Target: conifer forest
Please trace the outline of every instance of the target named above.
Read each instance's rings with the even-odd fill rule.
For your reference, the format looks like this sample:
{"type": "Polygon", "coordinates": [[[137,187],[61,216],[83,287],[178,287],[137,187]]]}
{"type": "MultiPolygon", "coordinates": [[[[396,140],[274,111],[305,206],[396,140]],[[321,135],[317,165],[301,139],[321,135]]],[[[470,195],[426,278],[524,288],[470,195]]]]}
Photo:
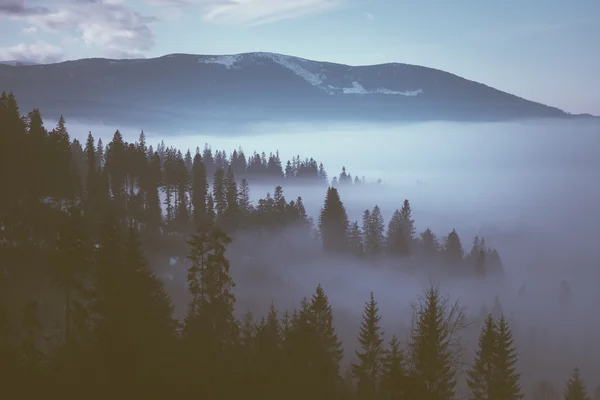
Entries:
{"type": "MultiPolygon", "coordinates": [[[[345,171],[331,177],[319,161],[298,156],[289,161],[257,148],[251,156],[236,148],[229,156],[206,145],[193,150],[148,145],[143,132],[135,143],[127,143],[118,130],[107,144],[89,134],[85,143],[71,137],[63,117],[54,128],[45,127],[39,111],[22,112],[12,93],[2,93],[0,107],[0,399],[250,399],[469,400],[600,400],[600,372],[591,382],[580,364],[561,365],[571,373],[556,379],[552,365],[527,364],[522,354],[531,354],[544,332],[516,340],[519,322],[503,310],[501,298],[476,310],[463,306],[458,293],[448,294],[433,284],[421,287],[420,294],[404,304],[385,304],[375,287],[364,299],[361,320],[350,325],[329,298],[327,282],[313,282],[296,305],[269,303],[268,307],[252,307],[249,293],[270,290],[286,291],[288,282],[263,272],[291,264],[300,270],[304,264],[360,265],[363,271],[400,268],[405,273],[451,274],[471,281],[504,278],[503,256],[480,237],[462,239],[457,231],[437,232],[415,225],[409,199],[399,199],[398,209],[386,221],[377,203],[363,212],[362,220],[350,220],[339,191],[346,185],[378,186],[345,171]],[[286,198],[283,188],[290,184],[320,188],[322,205],[319,215],[308,214],[302,197],[286,198]],[[379,307],[397,308],[394,315],[409,314],[410,323],[393,331],[379,307]],[[251,201],[250,192],[258,181],[274,187],[258,201],[251,201]],[[261,258],[265,248],[274,250],[278,257],[261,258]]],[[[569,288],[565,282],[560,301],[568,304],[569,288]]]]}

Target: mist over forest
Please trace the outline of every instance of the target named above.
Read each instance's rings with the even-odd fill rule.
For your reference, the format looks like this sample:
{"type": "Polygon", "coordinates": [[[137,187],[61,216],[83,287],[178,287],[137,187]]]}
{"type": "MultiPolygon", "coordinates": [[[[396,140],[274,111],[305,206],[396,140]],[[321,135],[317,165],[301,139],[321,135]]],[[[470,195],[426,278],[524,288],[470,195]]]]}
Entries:
{"type": "MultiPolygon", "coordinates": [[[[600,400],[600,317],[595,309],[600,302],[600,212],[600,125],[584,121],[537,121],[485,124],[258,124],[225,136],[206,133],[122,129],[41,117],[37,111],[15,109],[14,98],[4,95],[0,104],[0,176],[5,195],[0,207],[3,329],[1,346],[3,378],[17,391],[31,379],[70,399],[93,388],[99,398],[112,392],[105,385],[126,385],[130,393],[142,393],[135,385],[155,378],[145,393],[181,395],[206,386],[216,398],[238,398],[249,392],[273,399],[285,392],[283,383],[274,392],[259,385],[244,389],[249,372],[257,365],[265,370],[253,379],[269,385],[273,364],[286,369],[283,380],[299,390],[291,398],[498,399],[553,399],[585,382],[589,397],[600,400]],[[490,314],[501,331],[507,322],[514,339],[518,393],[490,396],[476,395],[472,370],[490,314]],[[446,297],[445,318],[456,320],[463,350],[452,353],[451,389],[418,369],[418,320],[432,303],[446,297]],[[377,304],[385,347],[396,336],[404,355],[401,389],[384,385],[392,361],[370,368],[356,335],[377,304]],[[329,302],[343,357],[326,358],[338,351],[330,326],[319,333],[333,340],[324,344],[302,330],[326,316],[329,302]],[[207,277],[193,268],[202,259],[224,270],[207,277]],[[249,311],[256,318],[252,345],[243,341],[249,311]],[[242,365],[247,345],[255,351],[250,366],[242,365]],[[76,369],[80,384],[61,390],[76,369]],[[224,371],[238,363],[229,386],[224,371]],[[270,335],[281,343],[270,347],[261,342],[270,335]],[[212,317],[214,332],[198,328],[212,317]],[[144,362],[148,364],[130,377],[128,369],[144,362]],[[200,286],[214,297],[201,303],[200,286]],[[210,377],[193,382],[196,369],[210,377]],[[365,381],[382,389],[358,389],[365,381]],[[464,321],[451,312],[464,309],[464,321]],[[305,351],[300,343],[319,343],[305,351]],[[285,310],[296,324],[283,321],[285,310]],[[186,372],[163,374],[165,368],[186,372]],[[224,354],[224,362],[209,364],[224,354]],[[296,364],[319,367],[303,369],[296,364]]],[[[378,333],[368,323],[362,335],[378,333]]],[[[31,388],[30,397],[41,393],[31,388]]]]}

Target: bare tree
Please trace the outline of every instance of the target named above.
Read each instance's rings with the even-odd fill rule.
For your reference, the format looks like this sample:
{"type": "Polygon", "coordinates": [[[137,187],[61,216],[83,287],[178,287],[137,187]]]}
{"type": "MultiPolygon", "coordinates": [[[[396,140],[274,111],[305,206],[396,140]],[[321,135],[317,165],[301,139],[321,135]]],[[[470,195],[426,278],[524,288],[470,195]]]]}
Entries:
{"type": "Polygon", "coordinates": [[[533,400],[559,400],[559,394],[556,388],[552,386],[549,382],[545,381],[541,381],[536,384],[534,389],[533,396],[533,400]]]}
{"type": "Polygon", "coordinates": [[[412,320],[410,336],[408,340],[407,359],[410,371],[424,386],[428,396],[433,396],[440,399],[449,399],[454,397],[458,373],[463,370],[466,347],[459,333],[469,326],[466,314],[466,307],[461,306],[458,301],[452,301],[449,295],[441,295],[437,288],[431,286],[411,304],[412,320]]]}

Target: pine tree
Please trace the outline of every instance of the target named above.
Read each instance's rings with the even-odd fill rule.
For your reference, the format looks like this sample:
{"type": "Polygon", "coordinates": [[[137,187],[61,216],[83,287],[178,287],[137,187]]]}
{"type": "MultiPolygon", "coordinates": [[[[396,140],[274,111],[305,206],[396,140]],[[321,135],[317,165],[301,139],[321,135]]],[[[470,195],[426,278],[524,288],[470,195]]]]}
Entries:
{"type": "Polygon", "coordinates": [[[396,209],[391,218],[388,224],[386,239],[386,247],[389,254],[403,256],[410,254],[410,245],[407,233],[404,231],[405,227],[400,210],[396,209]]]}
{"type": "Polygon", "coordinates": [[[471,250],[469,254],[470,257],[474,259],[479,255],[479,252],[481,249],[479,236],[476,235],[473,241],[473,245],[471,250]]]}
{"type": "Polygon", "coordinates": [[[521,393],[521,389],[519,381],[521,374],[516,372],[517,354],[516,350],[513,346],[513,342],[512,333],[508,325],[506,318],[502,315],[497,324],[497,337],[496,348],[493,356],[494,374],[494,380],[496,383],[495,392],[498,399],[517,400],[524,397],[521,393]]]}
{"type": "Polygon", "coordinates": [[[348,248],[348,233],[349,223],[345,208],[340,199],[337,189],[329,186],[324,204],[319,217],[319,229],[323,244],[323,248],[325,252],[345,252],[348,248]]]}
{"type": "Polygon", "coordinates": [[[385,236],[384,235],[384,221],[378,206],[376,205],[369,213],[367,209],[363,215],[363,232],[365,232],[364,253],[373,256],[381,253],[384,247],[385,236]]]}
{"type": "Polygon", "coordinates": [[[439,249],[439,243],[435,234],[428,228],[420,234],[420,243],[421,249],[425,256],[429,257],[433,257],[438,253],[439,249]]]}
{"type": "Polygon", "coordinates": [[[148,226],[156,231],[162,224],[163,219],[162,214],[162,210],[160,202],[159,191],[161,180],[160,156],[156,151],[150,160],[148,168],[148,184],[146,196],[146,219],[148,226]]]}
{"type": "Polygon", "coordinates": [[[586,385],[581,376],[579,368],[575,367],[570,378],[567,383],[564,392],[564,400],[591,400],[588,394],[586,385]]]}
{"type": "Polygon", "coordinates": [[[58,286],[63,290],[65,315],[64,322],[64,343],[68,345],[70,341],[70,335],[72,324],[72,310],[73,296],[84,290],[82,282],[86,272],[85,268],[91,259],[91,247],[86,239],[83,217],[78,209],[72,206],[67,214],[63,214],[63,220],[58,235],[56,246],[57,251],[54,256],[52,262],[52,270],[54,279],[58,286]]]}
{"type": "Polygon", "coordinates": [[[224,179],[225,196],[227,205],[224,214],[224,223],[228,230],[235,230],[239,223],[240,211],[238,201],[238,187],[234,176],[233,169],[230,164],[227,170],[227,173],[224,179]]]}
{"type": "Polygon", "coordinates": [[[247,219],[252,211],[252,205],[250,199],[250,191],[248,182],[246,178],[243,178],[240,183],[240,186],[238,192],[238,200],[239,208],[242,214],[243,218],[247,219]]]}
{"type": "Polygon", "coordinates": [[[485,319],[483,328],[479,338],[479,347],[476,353],[475,362],[467,373],[467,383],[471,391],[469,399],[474,400],[492,400],[496,399],[495,385],[498,384],[494,381],[495,375],[494,356],[496,351],[497,337],[495,322],[492,315],[489,313],[485,319]]]}
{"type": "Polygon", "coordinates": [[[455,229],[453,229],[448,236],[445,245],[445,257],[447,261],[450,265],[455,266],[459,265],[463,260],[463,248],[459,237],[455,229]]]}
{"type": "Polygon", "coordinates": [[[379,322],[381,318],[378,313],[378,308],[377,303],[374,299],[373,292],[370,292],[370,299],[366,304],[363,314],[358,340],[361,350],[355,352],[359,360],[357,364],[352,364],[352,368],[353,376],[358,379],[357,392],[357,399],[371,400],[379,396],[378,390],[384,369],[384,355],[385,357],[383,334],[380,330],[379,322]]]}
{"type": "Polygon", "coordinates": [[[342,344],[335,331],[331,306],[322,286],[319,284],[309,303],[303,311],[312,330],[318,339],[318,344],[317,349],[320,349],[320,354],[315,354],[313,365],[313,371],[317,379],[317,385],[320,389],[316,398],[326,399],[330,399],[335,396],[340,379],[340,363],[343,355],[342,344]]]}
{"type": "Polygon", "coordinates": [[[390,400],[401,400],[406,398],[405,393],[406,373],[404,364],[405,362],[404,355],[397,337],[393,335],[386,350],[384,359],[383,360],[383,369],[380,387],[380,393],[382,394],[382,398],[390,400]]]}
{"type": "Polygon", "coordinates": [[[458,338],[459,331],[466,327],[466,319],[463,308],[459,307],[458,303],[450,304],[448,298],[441,296],[438,289],[431,287],[425,293],[413,306],[414,323],[408,345],[408,356],[411,367],[411,373],[416,380],[423,384],[426,394],[430,398],[448,400],[453,398],[455,392],[457,363],[462,355],[463,350],[462,345],[458,338]]]}
{"type": "Polygon", "coordinates": [[[282,371],[283,365],[283,335],[281,326],[276,309],[271,303],[266,321],[263,319],[256,330],[257,361],[256,365],[258,381],[262,383],[262,389],[257,394],[258,397],[266,399],[275,399],[280,398],[283,392],[281,385],[283,376],[282,371]]]}
{"type": "Polygon", "coordinates": [[[225,233],[217,229],[199,230],[188,242],[191,247],[190,258],[192,264],[188,271],[188,280],[189,290],[192,297],[184,322],[183,337],[186,349],[186,360],[189,366],[190,379],[195,379],[194,384],[198,390],[202,388],[210,396],[227,393],[234,389],[226,384],[227,370],[233,367],[231,363],[236,347],[236,340],[238,336],[237,326],[233,313],[235,297],[232,291],[234,283],[229,274],[229,261],[225,256],[226,247],[232,241],[225,233]],[[201,372],[201,376],[197,377],[195,371],[201,372]]]}
{"type": "Polygon", "coordinates": [[[194,226],[197,228],[206,223],[207,216],[206,215],[206,204],[209,187],[205,167],[200,154],[196,154],[193,160],[192,173],[192,202],[194,226]]]}
{"type": "Polygon", "coordinates": [[[475,271],[478,275],[482,275],[482,276],[486,274],[486,255],[485,251],[481,250],[479,250],[479,252],[476,257],[475,264],[475,271]]]}
{"type": "Polygon", "coordinates": [[[401,220],[403,225],[403,230],[409,242],[413,241],[416,230],[414,226],[414,222],[415,222],[412,218],[412,212],[411,207],[409,201],[405,199],[402,207],[400,212],[401,216],[401,220]]]}
{"type": "Polygon", "coordinates": [[[213,182],[213,193],[212,197],[214,202],[214,207],[217,219],[217,220],[222,218],[224,214],[227,207],[227,202],[225,186],[225,179],[223,170],[219,168],[215,172],[213,182]]]}
{"type": "Polygon", "coordinates": [[[360,257],[364,254],[364,250],[363,243],[362,233],[358,224],[358,221],[356,221],[350,226],[349,237],[349,243],[350,251],[355,255],[360,257]]]}

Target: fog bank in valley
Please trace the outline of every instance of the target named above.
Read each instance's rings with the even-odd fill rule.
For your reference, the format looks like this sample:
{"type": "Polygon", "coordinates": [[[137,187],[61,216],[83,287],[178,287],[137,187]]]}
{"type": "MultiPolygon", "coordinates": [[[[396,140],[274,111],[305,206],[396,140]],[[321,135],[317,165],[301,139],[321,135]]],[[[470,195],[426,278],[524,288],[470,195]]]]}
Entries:
{"type": "MultiPolygon", "coordinates": [[[[263,314],[272,300],[279,309],[295,308],[302,297],[311,295],[317,283],[321,282],[336,312],[336,328],[347,347],[353,347],[364,303],[372,289],[379,303],[385,331],[403,336],[410,322],[409,303],[432,282],[468,308],[470,316],[477,317],[484,303],[491,310],[497,295],[505,313],[512,318],[526,394],[537,379],[564,382],[575,364],[579,366],[591,389],[600,383],[600,349],[597,339],[600,335],[600,318],[595,310],[600,302],[600,211],[600,125],[587,122],[534,121],[522,123],[483,124],[353,125],[260,125],[226,137],[183,132],[176,135],[146,129],[148,145],[164,142],[183,151],[210,144],[213,150],[224,149],[229,154],[240,145],[248,156],[254,151],[279,152],[283,162],[297,155],[322,161],[331,179],[344,165],[349,173],[374,181],[381,178],[385,184],[378,186],[341,186],[339,191],[351,221],[360,220],[365,209],[378,205],[387,224],[394,210],[401,207],[403,199],[409,199],[418,233],[430,228],[441,239],[455,228],[467,253],[475,235],[483,236],[487,243],[499,251],[506,273],[504,279],[489,276],[485,282],[472,278],[454,278],[448,275],[430,276],[397,268],[393,265],[368,265],[357,261],[319,256],[296,261],[280,250],[294,242],[294,231],[287,232],[277,239],[281,242],[259,243],[251,237],[236,237],[233,247],[253,246],[253,252],[261,254],[263,269],[284,283],[280,287],[268,280],[244,283],[242,256],[232,258],[232,273],[237,283],[238,311],[243,312],[251,303],[256,314],[263,314]],[[570,301],[561,303],[561,284],[567,280],[571,290],[570,301]]],[[[325,196],[326,186],[284,186],[284,194],[289,201],[301,195],[309,215],[316,221],[325,196]]],[[[83,142],[89,129],[108,144],[116,127],[92,127],[68,120],[70,134],[83,142]]],[[[272,186],[253,183],[250,187],[253,202],[274,191],[272,186]]],[[[469,343],[474,346],[481,326],[479,320],[468,332],[469,343]]],[[[140,131],[122,130],[125,140],[135,141],[140,131]]],[[[185,288],[184,273],[180,287],[185,288]]]]}

